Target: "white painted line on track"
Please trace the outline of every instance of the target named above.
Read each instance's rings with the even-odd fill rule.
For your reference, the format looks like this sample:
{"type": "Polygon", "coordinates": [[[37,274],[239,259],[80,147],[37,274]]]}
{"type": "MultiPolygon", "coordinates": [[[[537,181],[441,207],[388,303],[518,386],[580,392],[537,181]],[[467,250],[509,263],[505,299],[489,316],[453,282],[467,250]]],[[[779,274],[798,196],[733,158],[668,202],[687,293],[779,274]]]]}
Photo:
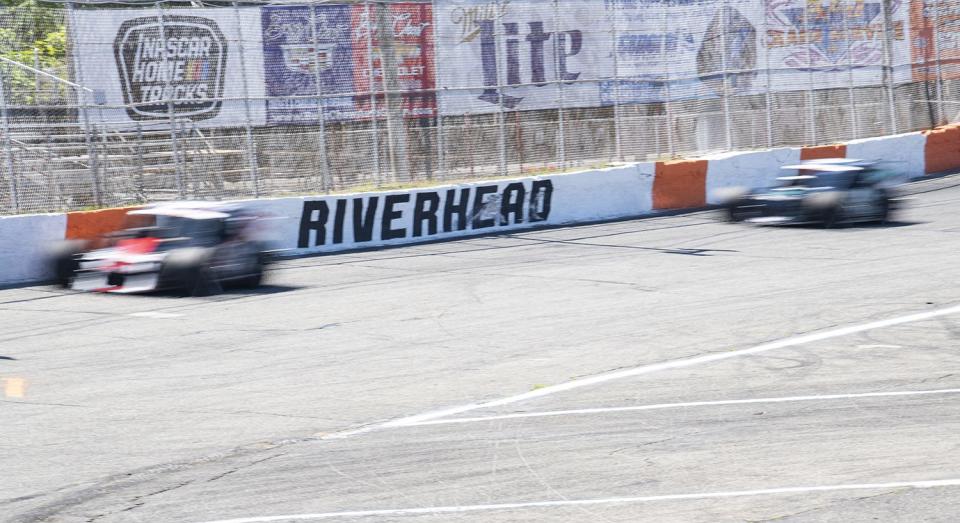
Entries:
{"type": "Polygon", "coordinates": [[[173,313],[168,313],[153,311],[149,311],[143,312],[132,313],[128,316],[141,318],[162,319],[172,319],[179,318],[183,316],[183,314],[173,313]]]}
{"type": "Polygon", "coordinates": [[[513,419],[595,414],[699,407],[736,405],[820,401],[867,398],[903,397],[929,395],[943,395],[960,393],[960,389],[942,389],[938,390],[873,392],[869,393],[854,393],[844,394],[757,398],[751,399],[669,403],[637,406],[597,408],[517,413],[482,417],[438,419],[429,421],[405,424],[404,427],[411,427],[450,424],[460,424],[513,419]]]}
{"type": "Polygon", "coordinates": [[[486,402],[462,405],[369,425],[353,429],[325,435],[319,439],[342,439],[383,429],[401,427],[418,424],[477,410],[502,406],[612,381],[668,370],[685,368],[727,359],[758,354],[774,350],[801,345],[887,327],[926,320],[960,313],[960,305],[952,307],[917,313],[856,325],[831,329],[774,341],[744,349],[713,353],[687,358],[619,370],[542,388],[517,395],[486,402]]]}
{"type": "Polygon", "coordinates": [[[753,490],[629,497],[621,497],[575,500],[565,500],[477,505],[445,506],[399,509],[366,510],[256,517],[209,521],[203,523],[263,523],[280,521],[309,520],[385,516],[433,515],[447,513],[462,513],[520,509],[622,504],[667,501],[709,499],[788,494],[804,494],[824,492],[901,489],[921,489],[960,486],[960,479],[946,479],[944,480],[895,482],[776,488],[753,490]]]}

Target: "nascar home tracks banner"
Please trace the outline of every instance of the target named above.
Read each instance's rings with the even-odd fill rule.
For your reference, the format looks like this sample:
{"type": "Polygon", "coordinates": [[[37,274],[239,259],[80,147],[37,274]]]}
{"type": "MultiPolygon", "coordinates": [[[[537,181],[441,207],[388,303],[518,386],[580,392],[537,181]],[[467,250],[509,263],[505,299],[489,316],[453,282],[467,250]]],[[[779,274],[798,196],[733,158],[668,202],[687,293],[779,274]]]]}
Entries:
{"type": "MultiPolygon", "coordinates": [[[[269,6],[262,9],[264,72],[267,93],[266,112],[268,124],[317,123],[321,112],[318,107],[318,96],[325,96],[322,113],[328,121],[354,120],[372,117],[370,97],[357,94],[369,92],[372,65],[375,91],[384,91],[384,69],[376,7],[367,8],[363,5],[321,5],[317,6],[269,6]]],[[[393,32],[392,44],[396,63],[396,90],[415,91],[434,89],[432,13],[430,4],[390,4],[387,25],[393,32]]],[[[403,95],[404,114],[409,117],[433,116],[435,109],[434,93],[415,92],[403,95]]],[[[377,111],[382,115],[385,111],[384,95],[378,95],[377,111]]]]}
{"type": "Polygon", "coordinates": [[[609,20],[603,0],[518,1],[514,0],[442,0],[437,2],[435,15],[437,39],[438,82],[441,93],[441,105],[443,114],[486,113],[500,111],[501,101],[498,86],[504,85],[502,104],[504,110],[527,110],[559,107],[578,107],[598,106],[600,102],[596,80],[613,77],[612,43],[609,20]]]}
{"type": "Polygon", "coordinates": [[[615,26],[618,87],[612,82],[602,82],[601,95],[604,105],[616,103],[647,103],[675,100],[713,98],[726,92],[731,95],[754,93],[759,50],[759,34],[756,24],[762,19],[759,4],[756,0],[607,0],[615,26]],[[723,70],[739,72],[727,75],[724,82],[723,70]]]}
{"type": "Polygon", "coordinates": [[[259,26],[259,8],[245,9],[199,9],[165,10],[161,18],[155,9],[75,10],[72,28],[76,45],[74,51],[75,77],[81,84],[95,90],[89,102],[102,106],[91,117],[113,125],[169,126],[171,117],[190,120],[204,126],[237,125],[249,121],[254,124],[263,122],[262,103],[245,103],[243,99],[263,97],[262,57],[259,26]]]}

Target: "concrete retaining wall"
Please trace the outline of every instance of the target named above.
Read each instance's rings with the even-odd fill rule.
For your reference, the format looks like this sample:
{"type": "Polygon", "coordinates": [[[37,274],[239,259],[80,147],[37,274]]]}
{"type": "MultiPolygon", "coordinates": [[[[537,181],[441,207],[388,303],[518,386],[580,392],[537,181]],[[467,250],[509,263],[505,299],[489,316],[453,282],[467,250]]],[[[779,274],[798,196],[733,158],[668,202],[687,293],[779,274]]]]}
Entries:
{"type": "MultiPolygon", "coordinates": [[[[848,143],[813,147],[725,153],[699,159],[639,163],[568,174],[487,181],[422,189],[329,196],[255,200],[246,202],[261,212],[275,218],[267,223],[277,241],[276,247],[298,254],[321,253],[361,248],[414,243],[552,225],[570,224],[643,215],[662,210],[697,208],[717,203],[716,191],[733,186],[757,187],[769,185],[779,174],[779,167],[808,159],[842,157],[886,160],[900,163],[905,173],[914,178],[960,168],[960,125],[950,125],[928,131],[852,141],[848,143]]],[[[0,217],[0,286],[41,281],[51,276],[44,253],[51,242],[64,239],[89,239],[118,228],[127,209],[107,209],[98,211],[0,217]]]]}

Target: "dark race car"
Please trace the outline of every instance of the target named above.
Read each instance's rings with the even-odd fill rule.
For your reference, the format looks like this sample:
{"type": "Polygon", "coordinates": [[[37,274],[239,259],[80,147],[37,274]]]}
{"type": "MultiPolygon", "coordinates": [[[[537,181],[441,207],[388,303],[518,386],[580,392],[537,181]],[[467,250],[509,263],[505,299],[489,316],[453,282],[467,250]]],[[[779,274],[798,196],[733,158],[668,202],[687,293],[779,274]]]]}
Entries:
{"type": "Polygon", "coordinates": [[[95,242],[67,241],[57,246],[51,256],[57,281],[61,285],[75,290],[120,293],[132,293],[166,289],[176,290],[188,295],[208,294],[227,284],[252,288],[260,285],[269,255],[257,226],[260,218],[237,205],[199,202],[178,202],[156,205],[128,212],[126,227],[95,242]]]}
{"type": "Polygon", "coordinates": [[[758,189],[729,189],[720,195],[725,214],[730,221],[772,225],[789,224],[818,224],[828,227],[857,222],[887,222],[903,200],[896,195],[896,188],[903,179],[896,171],[883,168],[876,162],[851,159],[823,159],[782,167],[786,171],[796,171],[798,174],[778,178],[779,186],[758,189]]]}

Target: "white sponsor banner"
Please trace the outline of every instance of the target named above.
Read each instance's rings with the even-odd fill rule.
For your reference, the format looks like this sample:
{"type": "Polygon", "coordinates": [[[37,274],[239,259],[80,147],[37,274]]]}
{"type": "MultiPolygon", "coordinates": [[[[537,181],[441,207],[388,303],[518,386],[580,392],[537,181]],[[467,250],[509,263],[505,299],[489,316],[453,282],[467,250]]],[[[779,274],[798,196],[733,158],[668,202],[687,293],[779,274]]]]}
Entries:
{"type": "Polygon", "coordinates": [[[762,52],[757,24],[761,21],[762,12],[759,0],[608,0],[608,7],[615,23],[617,63],[617,76],[621,79],[617,93],[613,82],[605,82],[602,89],[603,104],[624,103],[646,103],[676,100],[709,98],[721,95],[725,89],[732,95],[753,93],[758,90],[757,71],[758,56],[762,52]],[[724,79],[723,70],[730,72],[724,79]]]}
{"type": "Polygon", "coordinates": [[[498,86],[504,85],[502,103],[504,110],[526,110],[554,108],[562,105],[566,107],[600,106],[598,81],[613,77],[612,42],[609,19],[603,0],[522,1],[512,0],[437,0],[434,11],[435,20],[438,86],[441,90],[441,111],[445,114],[487,113],[500,111],[501,100],[498,86]]]}
{"type": "Polygon", "coordinates": [[[760,66],[771,68],[771,91],[785,91],[884,85],[883,67],[887,62],[884,32],[888,24],[892,39],[893,65],[902,65],[894,70],[894,79],[897,83],[909,82],[911,77],[909,35],[909,16],[908,3],[902,0],[889,1],[890,23],[884,23],[883,0],[841,0],[809,2],[805,0],[763,0],[766,59],[760,66]]]}
{"type": "Polygon", "coordinates": [[[89,114],[92,121],[117,126],[169,127],[172,113],[175,119],[186,119],[202,126],[242,125],[249,120],[255,125],[264,121],[262,98],[264,94],[262,42],[259,7],[238,9],[166,9],[161,17],[156,9],[92,10],[75,10],[71,28],[74,39],[75,79],[81,84],[94,90],[87,100],[100,106],[89,114]],[[246,103],[245,97],[256,99],[246,103]]]}

